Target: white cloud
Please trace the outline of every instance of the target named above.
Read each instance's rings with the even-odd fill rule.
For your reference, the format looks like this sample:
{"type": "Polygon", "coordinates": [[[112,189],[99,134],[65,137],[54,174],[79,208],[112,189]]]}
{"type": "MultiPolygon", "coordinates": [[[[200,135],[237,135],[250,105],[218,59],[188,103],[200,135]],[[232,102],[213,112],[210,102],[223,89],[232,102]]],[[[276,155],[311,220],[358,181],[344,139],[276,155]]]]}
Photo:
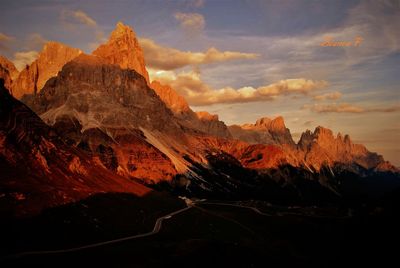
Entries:
{"type": "Polygon", "coordinates": [[[61,20],[67,24],[83,24],[90,27],[97,27],[97,22],[87,14],[84,12],[80,10],[71,10],[64,9],[61,13],[61,20]]]}
{"type": "Polygon", "coordinates": [[[104,40],[104,33],[100,28],[95,20],[82,10],[73,10],[65,9],[61,11],[60,18],[62,22],[67,29],[74,30],[74,31],[79,30],[81,26],[84,26],[94,30],[94,34],[96,39],[96,42],[92,42],[94,43],[89,45],[92,46],[96,43],[103,42],[104,40]]]}
{"type": "Polygon", "coordinates": [[[280,96],[298,94],[307,95],[310,93],[328,86],[326,81],[318,81],[308,80],[303,78],[282,80],[272,84],[256,88],[252,87],[242,87],[237,89],[230,87],[226,87],[219,89],[213,89],[202,81],[199,73],[193,72],[183,72],[176,74],[171,71],[168,72],[149,70],[150,75],[153,80],[157,80],[164,84],[168,84],[173,88],[187,100],[189,104],[194,106],[209,105],[219,103],[239,103],[261,101],[270,101],[280,96]]]}
{"type": "Polygon", "coordinates": [[[190,65],[208,64],[211,63],[242,59],[255,59],[260,55],[252,53],[247,53],[232,51],[220,51],[213,47],[204,52],[199,52],[181,51],[177,49],[162,46],[149,39],[141,38],[140,43],[144,51],[146,62],[149,67],[154,69],[167,70],[171,70],[190,65]]]}
{"type": "Polygon", "coordinates": [[[36,51],[27,51],[25,52],[18,52],[14,54],[14,58],[12,62],[13,62],[16,68],[20,71],[28,65],[30,65],[33,61],[37,59],[38,55],[38,52],[36,51]]]}

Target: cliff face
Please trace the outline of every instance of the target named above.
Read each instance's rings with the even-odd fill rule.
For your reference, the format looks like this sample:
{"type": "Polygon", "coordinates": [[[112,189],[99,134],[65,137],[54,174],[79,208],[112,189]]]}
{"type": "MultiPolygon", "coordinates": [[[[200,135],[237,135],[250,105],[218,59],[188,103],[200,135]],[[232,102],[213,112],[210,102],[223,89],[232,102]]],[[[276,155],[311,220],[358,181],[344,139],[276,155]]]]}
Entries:
{"type": "Polygon", "coordinates": [[[191,112],[191,110],[188,104],[185,99],[169,86],[168,85],[164,85],[157,81],[152,81],[150,86],[157,94],[160,98],[175,115],[179,116],[183,116],[191,112]]]}
{"type": "Polygon", "coordinates": [[[0,186],[3,204],[9,204],[6,212],[19,216],[38,212],[43,208],[55,206],[79,200],[95,193],[106,192],[127,192],[140,196],[150,193],[149,189],[124,177],[118,175],[105,168],[100,162],[83,151],[65,144],[58,136],[55,130],[47,125],[33,112],[29,108],[12,97],[0,82],[0,165],[1,175],[0,186]]]}
{"type": "Polygon", "coordinates": [[[41,91],[47,81],[52,77],[56,76],[65,64],[75,58],[82,53],[79,49],[72,48],[60,43],[54,42],[47,42],[38,57],[35,61],[20,72],[17,78],[13,81],[12,88],[12,92],[13,96],[19,99],[25,94],[35,94],[41,91]]]}
{"type": "MultiPolygon", "coordinates": [[[[224,122],[220,121],[218,115],[214,114],[211,114],[205,111],[200,111],[195,113],[198,119],[201,123],[198,126],[199,129],[210,135],[211,135],[224,138],[231,138],[231,135],[227,127],[224,122]]],[[[196,123],[194,123],[194,126],[196,126],[196,123]]]]}
{"type": "Polygon", "coordinates": [[[141,75],[146,79],[147,83],[149,83],[149,77],[146,68],[143,53],[135,34],[131,28],[127,26],[120,22],[119,21],[115,29],[111,34],[108,42],[98,47],[92,54],[104,58],[109,64],[115,64],[119,65],[123,69],[129,69],[134,70],[141,75]]]}

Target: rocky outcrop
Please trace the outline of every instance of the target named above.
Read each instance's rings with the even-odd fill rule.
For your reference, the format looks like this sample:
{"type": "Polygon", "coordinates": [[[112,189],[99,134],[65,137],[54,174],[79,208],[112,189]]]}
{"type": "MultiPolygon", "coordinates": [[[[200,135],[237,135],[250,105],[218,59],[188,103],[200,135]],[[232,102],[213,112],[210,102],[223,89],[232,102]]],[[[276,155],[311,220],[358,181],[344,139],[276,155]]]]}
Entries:
{"type": "Polygon", "coordinates": [[[35,94],[41,91],[47,81],[52,77],[56,76],[65,64],[75,58],[82,53],[79,49],[72,48],[63,44],[56,42],[47,42],[37,59],[30,65],[23,69],[13,83],[12,88],[12,92],[13,96],[19,99],[25,94],[35,94]]]}
{"type": "Polygon", "coordinates": [[[54,129],[45,124],[39,117],[26,106],[13,98],[3,86],[2,80],[0,80],[0,168],[1,172],[0,189],[3,204],[0,209],[2,215],[24,215],[36,213],[45,208],[56,206],[82,199],[96,193],[113,192],[121,192],[132,193],[138,196],[142,196],[150,192],[149,189],[127,178],[116,174],[107,169],[100,163],[80,149],[69,146],[63,142],[54,129]]]}
{"type": "Polygon", "coordinates": [[[11,90],[12,81],[17,77],[19,73],[13,63],[6,58],[0,55],[0,79],[3,79],[5,87],[9,90],[11,90]]]}
{"type": "Polygon", "coordinates": [[[92,54],[103,58],[110,64],[115,64],[119,65],[123,69],[129,69],[134,70],[141,75],[146,79],[147,83],[149,83],[149,77],[146,68],[142,48],[141,48],[134,32],[130,27],[125,25],[121,22],[118,22],[116,27],[110,36],[108,42],[104,44],[99,46],[92,54]]]}
{"type": "Polygon", "coordinates": [[[272,120],[270,118],[264,117],[257,120],[255,124],[245,124],[240,126],[236,125],[229,126],[229,130],[233,137],[240,140],[253,144],[285,145],[295,146],[295,144],[290,133],[290,130],[285,126],[283,117],[280,116],[272,120]]]}

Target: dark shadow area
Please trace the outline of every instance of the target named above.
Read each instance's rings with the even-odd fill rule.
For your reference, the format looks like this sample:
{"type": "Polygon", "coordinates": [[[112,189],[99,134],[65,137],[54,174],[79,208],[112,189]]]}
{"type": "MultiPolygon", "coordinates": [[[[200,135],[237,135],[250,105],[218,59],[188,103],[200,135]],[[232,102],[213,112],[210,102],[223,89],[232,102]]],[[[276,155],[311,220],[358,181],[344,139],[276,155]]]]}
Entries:
{"type": "MultiPolygon", "coordinates": [[[[307,267],[341,267],[350,265],[386,267],[396,260],[397,252],[396,242],[399,240],[398,193],[394,193],[379,205],[341,210],[333,208],[274,206],[262,201],[249,204],[272,216],[260,215],[249,209],[225,206],[200,204],[185,212],[166,220],[160,232],[156,235],[69,253],[28,256],[3,262],[4,266],[17,267],[24,265],[35,265],[43,267],[99,266],[122,267],[307,267]]],[[[29,228],[29,225],[39,224],[41,230],[48,226],[47,234],[56,237],[47,238],[37,233],[35,238],[44,241],[58,241],[58,246],[62,247],[71,242],[96,240],[131,234],[135,231],[149,231],[148,221],[152,225],[160,210],[145,220],[136,221],[140,211],[134,208],[128,212],[126,208],[115,208],[116,213],[108,213],[110,207],[121,205],[136,207],[154,205],[152,201],[121,195],[105,195],[95,197],[70,206],[49,210],[34,220],[26,221],[18,228],[29,228]],[[89,222],[84,214],[96,216],[96,205],[108,219],[101,219],[101,232],[94,222],[89,222]],[[67,214],[74,223],[65,227],[64,221],[67,214]]]]}
{"type": "Polygon", "coordinates": [[[139,197],[132,194],[114,193],[95,194],[87,199],[57,207],[46,209],[36,216],[25,218],[3,218],[0,223],[1,255],[7,255],[27,251],[64,249],[134,235],[151,231],[157,218],[174,211],[185,207],[185,203],[181,200],[164,193],[153,191],[146,195],[139,197]]]}

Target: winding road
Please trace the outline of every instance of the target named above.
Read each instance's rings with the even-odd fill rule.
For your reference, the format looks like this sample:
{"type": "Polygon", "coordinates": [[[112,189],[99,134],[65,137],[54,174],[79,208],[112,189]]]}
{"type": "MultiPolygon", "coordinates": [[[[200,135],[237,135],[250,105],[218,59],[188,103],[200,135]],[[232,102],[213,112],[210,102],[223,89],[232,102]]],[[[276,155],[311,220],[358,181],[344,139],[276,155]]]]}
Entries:
{"type": "Polygon", "coordinates": [[[233,204],[227,203],[222,203],[199,201],[193,201],[184,197],[187,207],[178,210],[158,218],[156,221],[152,231],[145,233],[140,234],[107,241],[66,249],[55,250],[37,251],[31,251],[23,252],[11,255],[0,257],[0,260],[14,259],[29,256],[38,255],[55,254],[59,254],[79,251],[81,250],[93,248],[125,241],[154,235],[160,232],[162,226],[162,222],[167,219],[169,219],[176,215],[186,211],[196,206],[197,204],[229,206],[249,209],[253,211],[258,214],[265,216],[272,216],[271,214],[265,213],[254,207],[233,204]]]}
{"type": "Polygon", "coordinates": [[[187,207],[173,212],[158,218],[155,223],[153,230],[149,232],[141,234],[130,236],[112,240],[91,244],[72,248],[66,249],[55,250],[39,251],[28,251],[2,257],[0,257],[0,260],[12,259],[35,255],[58,254],[65,253],[74,252],[86,249],[112,244],[120,242],[149,236],[157,234],[161,229],[163,220],[168,219],[178,214],[188,210],[193,207],[194,204],[190,203],[187,203],[187,207]]]}

